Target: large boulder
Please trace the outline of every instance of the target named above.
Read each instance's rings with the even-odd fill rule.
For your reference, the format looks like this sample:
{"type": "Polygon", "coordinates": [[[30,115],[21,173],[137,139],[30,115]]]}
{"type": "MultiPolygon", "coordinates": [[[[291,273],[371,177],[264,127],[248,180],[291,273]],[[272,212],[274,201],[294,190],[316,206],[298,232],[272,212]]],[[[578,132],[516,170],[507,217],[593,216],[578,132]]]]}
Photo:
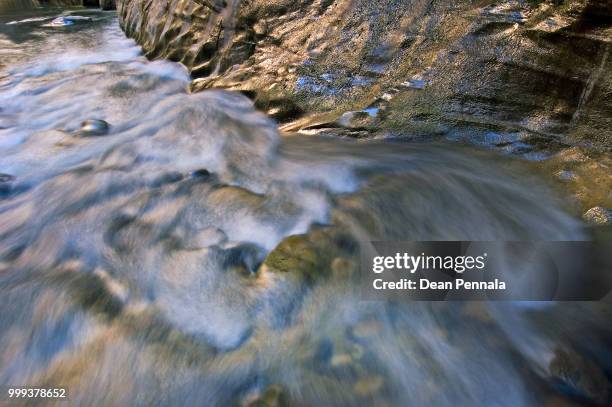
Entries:
{"type": "MultiPolygon", "coordinates": [[[[358,111],[386,97],[387,109],[380,126],[403,127],[429,120],[457,122],[525,130],[548,135],[566,135],[608,146],[612,143],[612,59],[610,55],[612,2],[596,0],[504,1],[490,3],[474,0],[432,2],[425,0],[293,0],[238,0],[234,1],[212,0],[119,0],[117,4],[121,23],[126,33],[137,40],[150,58],[166,58],[183,63],[194,76],[193,90],[220,87],[239,90],[255,99],[258,106],[291,105],[291,114],[279,117],[294,121],[311,113],[341,114],[347,111],[358,111]]],[[[313,124],[306,120],[297,129],[313,124]]]]}

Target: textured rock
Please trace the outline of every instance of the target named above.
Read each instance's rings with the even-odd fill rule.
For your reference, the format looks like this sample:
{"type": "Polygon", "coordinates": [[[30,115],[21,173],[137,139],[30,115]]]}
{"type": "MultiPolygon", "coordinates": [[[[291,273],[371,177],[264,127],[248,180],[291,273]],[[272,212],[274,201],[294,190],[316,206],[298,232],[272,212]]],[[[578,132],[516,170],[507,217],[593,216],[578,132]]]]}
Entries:
{"type": "Polygon", "coordinates": [[[425,0],[385,0],[374,2],[367,0],[250,0],[233,0],[224,5],[221,0],[118,0],[121,23],[126,33],[142,44],[149,57],[170,59],[184,63],[195,78],[193,90],[218,87],[240,90],[252,97],[263,110],[277,112],[279,106],[290,106],[289,114],[280,113],[277,118],[284,122],[312,112],[336,112],[338,117],[346,111],[363,109],[390,89],[399,89],[381,126],[408,128],[415,122],[420,126],[424,120],[462,122],[518,128],[554,135],[567,135],[609,146],[612,120],[612,59],[610,55],[612,3],[598,0],[534,1],[505,1],[490,5],[474,0],[432,2],[425,0]]]}
{"type": "Polygon", "coordinates": [[[612,224],[612,211],[602,207],[593,207],[583,214],[583,219],[591,224],[600,225],[608,225],[612,224]]]}
{"type": "Polygon", "coordinates": [[[353,254],[354,243],[348,235],[339,228],[312,227],[307,234],[289,236],[279,243],[268,255],[261,266],[272,273],[291,273],[308,283],[312,283],[321,277],[328,276],[331,271],[339,271],[337,261],[334,268],[334,253],[353,254]]]}

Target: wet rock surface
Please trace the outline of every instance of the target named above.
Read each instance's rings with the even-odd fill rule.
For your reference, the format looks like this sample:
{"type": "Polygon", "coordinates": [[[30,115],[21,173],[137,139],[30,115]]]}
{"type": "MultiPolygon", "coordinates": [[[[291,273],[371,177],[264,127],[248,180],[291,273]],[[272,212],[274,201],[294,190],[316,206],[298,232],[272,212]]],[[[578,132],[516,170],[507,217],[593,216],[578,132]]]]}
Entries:
{"type": "Polygon", "coordinates": [[[612,225],[612,210],[601,207],[594,207],[585,212],[583,216],[584,220],[590,223],[597,225],[612,225]]]}
{"type": "Polygon", "coordinates": [[[550,161],[550,179],[562,180],[575,197],[578,215],[595,205],[611,207],[612,197],[596,184],[611,184],[605,168],[596,169],[597,183],[568,167],[593,165],[568,157],[566,169],[558,166],[558,152],[580,148],[608,163],[612,154],[612,4],[596,0],[482,2],[474,0],[448,1],[405,0],[261,1],[196,2],[189,0],[174,0],[171,5],[155,0],[118,1],[118,13],[124,32],[142,45],[149,58],[166,58],[183,63],[192,74],[191,92],[218,87],[242,92],[254,101],[255,106],[278,121],[282,132],[355,138],[394,138],[417,141],[442,139],[471,144],[537,162],[550,161]]]}
{"type": "Polygon", "coordinates": [[[296,116],[333,111],[340,117],[345,111],[362,109],[391,89],[399,89],[383,127],[419,128],[423,121],[455,121],[516,128],[588,141],[610,147],[612,70],[610,54],[612,5],[597,0],[539,1],[535,2],[507,1],[489,4],[477,1],[435,2],[420,0],[387,0],[378,2],[346,0],[324,1],[230,1],[226,3],[174,0],[169,8],[160,0],[119,1],[119,14],[126,33],[142,44],[149,57],[170,59],[184,63],[195,78],[193,90],[221,87],[249,92],[255,100],[265,100],[264,105],[287,99],[295,106],[291,115],[279,117],[281,121],[294,120],[296,116]]]}

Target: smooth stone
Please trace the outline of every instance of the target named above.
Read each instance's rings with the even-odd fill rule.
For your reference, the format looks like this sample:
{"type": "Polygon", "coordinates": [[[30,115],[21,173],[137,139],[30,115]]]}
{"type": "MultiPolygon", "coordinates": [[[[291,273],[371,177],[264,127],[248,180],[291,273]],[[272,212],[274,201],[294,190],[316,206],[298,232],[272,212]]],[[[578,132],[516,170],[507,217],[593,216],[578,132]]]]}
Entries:
{"type": "Polygon", "coordinates": [[[110,129],[110,125],[106,121],[97,119],[88,119],[81,123],[81,127],[78,132],[79,135],[84,137],[91,136],[99,136],[104,135],[108,133],[110,129]]]}

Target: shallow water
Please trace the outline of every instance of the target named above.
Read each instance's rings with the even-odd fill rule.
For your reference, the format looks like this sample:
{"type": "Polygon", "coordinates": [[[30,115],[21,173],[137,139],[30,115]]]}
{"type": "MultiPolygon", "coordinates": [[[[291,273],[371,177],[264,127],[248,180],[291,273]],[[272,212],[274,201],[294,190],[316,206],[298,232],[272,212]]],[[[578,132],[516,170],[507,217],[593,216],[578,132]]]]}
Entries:
{"type": "Polygon", "coordinates": [[[246,96],[220,91],[187,94],[189,76],[179,64],[147,61],[136,44],[123,36],[113,13],[75,10],[70,25],[48,24],[60,17],[58,10],[44,9],[32,14],[0,17],[0,172],[15,177],[0,184],[0,297],[4,308],[0,317],[0,384],[67,387],[71,405],[245,404],[271,398],[299,405],[539,405],[551,397],[569,397],[548,378],[548,366],[557,346],[570,346],[597,358],[603,368],[610,369],[609,308],[597,304],[530,306],[519,304],[361,302],[353,278],[357,256],[352,243],[374,239],[471,240],[579,240],[591,238],[581,223],[564,211],[557,196],[523,162],[449,144],[364,142],[278,135],[274,121],[255,111],[246,96]],[[315,255],[330,257],[305,272],[277,272],[264,259],[286,237],[306,233],[312,241],[346,242],[315,250],[315,255]],[[90,136],[80,128],[83,120],[106,120],[109,132],[90,136]]]}

